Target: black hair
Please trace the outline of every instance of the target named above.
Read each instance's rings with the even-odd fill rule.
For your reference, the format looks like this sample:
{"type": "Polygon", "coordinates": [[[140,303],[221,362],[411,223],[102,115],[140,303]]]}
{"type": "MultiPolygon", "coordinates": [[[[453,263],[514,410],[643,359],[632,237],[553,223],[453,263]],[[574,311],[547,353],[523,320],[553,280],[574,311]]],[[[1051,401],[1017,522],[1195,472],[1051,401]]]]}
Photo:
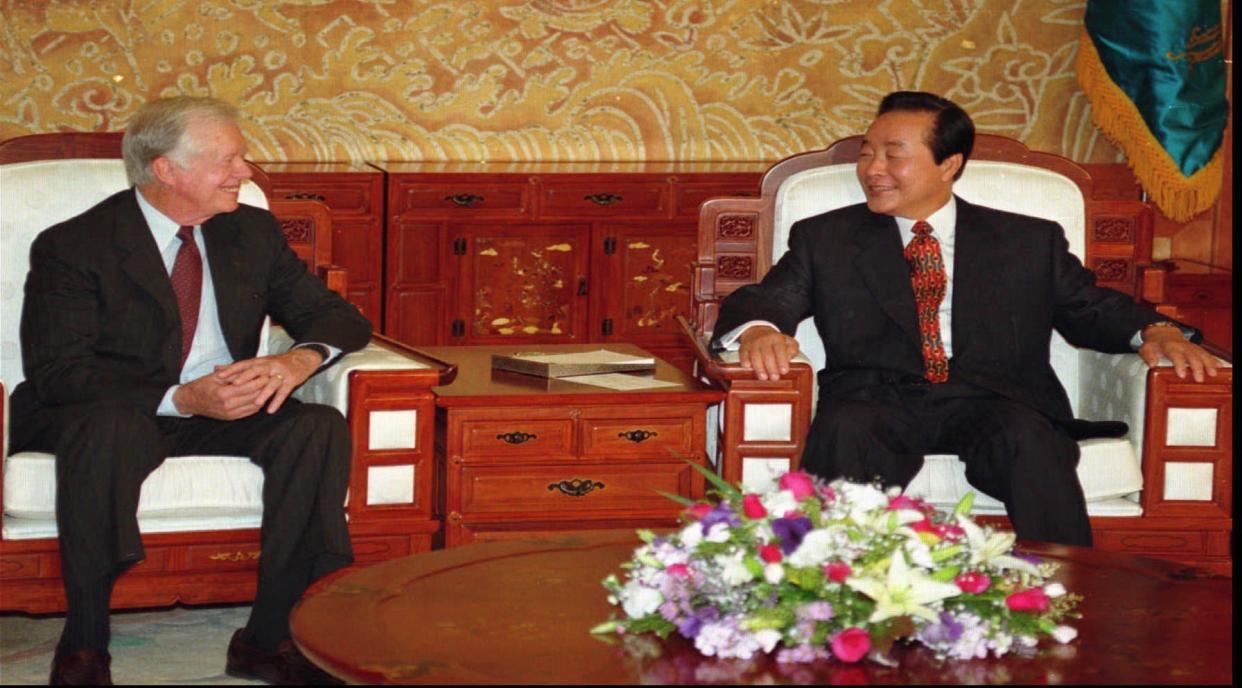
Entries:
{"type": "Polygon", "coordinates": [[[953,179],[959,179],[972,152],[975,135],[975,127],[970,117],[961,107],[949,100],[931,93],[914,91],[899,91],[890,93],[883,98],[878,109],[877,116],[893,111],[927,112],[935,115],[930,138],[927,142],[937,165],[958,152],[962,155],[962,164],[953,179]]]}

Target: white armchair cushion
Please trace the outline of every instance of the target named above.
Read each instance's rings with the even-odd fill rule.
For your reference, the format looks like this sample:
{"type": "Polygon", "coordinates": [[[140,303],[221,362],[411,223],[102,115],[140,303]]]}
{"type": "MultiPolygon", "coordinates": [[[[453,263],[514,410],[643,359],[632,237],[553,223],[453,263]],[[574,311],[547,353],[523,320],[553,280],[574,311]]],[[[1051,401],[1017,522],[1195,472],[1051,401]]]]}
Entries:
{"type": "MultiPolygon", "coordinates": [[[[261,522],[263,473],[261,469],[244,457],[228,456],[186,456],[167,460],[147,477],[141,488],[138,510],[139,529],[143,533],[258,528],[261,522]]],[[[3,537],[7,540],[53,537],[57,534],[55,519],[55,461],[53,455],[39,452],[22,452],[8,457],[4,460],[4,506],[3,537]]]]}

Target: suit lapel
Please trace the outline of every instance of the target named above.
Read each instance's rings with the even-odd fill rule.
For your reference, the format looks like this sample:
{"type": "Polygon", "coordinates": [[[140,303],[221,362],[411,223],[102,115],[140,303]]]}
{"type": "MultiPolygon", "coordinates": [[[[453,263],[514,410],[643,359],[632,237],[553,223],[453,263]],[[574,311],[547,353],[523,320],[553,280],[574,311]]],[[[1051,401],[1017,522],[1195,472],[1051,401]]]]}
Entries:
{"type": "Polygon", "coordinates": [[[207,258],[211,272],[221,330],[230,350],[236,356],[243,338],[242,328],[235,317],[241,302],[242,276],[239,253],[235,241],[236,226],[226,215],[218,215],[203,223],[201,228],[207,252],[207,258]]]}
{"type": "Polygon", "coordinates": [[[114,240],[120,255],[120,267],[128,278],[149,294],[158,306],[165,321],[170,324],[177,346],[166,350],[163,363],[170,370],[176,371],[180,369],[180,317],[175,294],[160,252],[135,196],[136,190],[131,188],[122,199],[117,216],[114,240]]]}
{"type": "Polygon", "coordinates": [[[856,265],[861,274],[863,282],[872,293],[882,310],[912,338],[918,340],[917,312],[909,277],[909,267],[905,260],[898,228],[895,220],[891,217],[872,213],[855,235],[854,242],[857,252],[856,265]]]}
{"type": "Polygon", "coordinates": [[[955,352],[964,351],[969,341],[968,337],[962,335],[963,330],[976,329],[991,317],[986,311],[996,288],[996,284],[989,284],[991,274],[987,271],[989,246],[995,239],[991,236],[995,230],[986,214],[977,207],[957,197],[957,220],[955,232],[953,279],[952,318],[953,339],[955,352]]]}

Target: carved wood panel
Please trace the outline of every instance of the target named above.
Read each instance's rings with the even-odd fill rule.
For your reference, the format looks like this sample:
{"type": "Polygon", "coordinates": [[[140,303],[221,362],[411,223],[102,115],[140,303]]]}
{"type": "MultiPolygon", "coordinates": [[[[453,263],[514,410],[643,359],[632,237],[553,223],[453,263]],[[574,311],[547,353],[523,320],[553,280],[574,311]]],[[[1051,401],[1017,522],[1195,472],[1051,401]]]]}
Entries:
{"type": "Polygon", "coordinates": [[[454,228],[451,241],[459,270],[457,319],[462,321],[452,339],[453,343],[493,343],[515,341],[565,342],[583,339],[586,309],[589,227],[577,225],[561,226],[462,226],[454,228]]]}

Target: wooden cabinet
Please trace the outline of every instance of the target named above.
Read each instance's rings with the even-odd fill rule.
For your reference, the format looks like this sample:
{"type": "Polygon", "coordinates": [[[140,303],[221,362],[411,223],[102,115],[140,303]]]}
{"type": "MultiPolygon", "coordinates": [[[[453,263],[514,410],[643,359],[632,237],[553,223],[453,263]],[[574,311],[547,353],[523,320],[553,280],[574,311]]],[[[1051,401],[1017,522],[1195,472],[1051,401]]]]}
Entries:
{"type": "Polygon", "coordinates": [[[694,259],[698,206],[710,196],[756,195],[764,164],[565,163],[558,164],[373,163],[387,173],[387,218],[385,334],[412,345],[525,343],[631,342],[687,368],[692,357],[680,340],[674,316],[690,314],[690,263],[694,259]]]}
{"type": "Polygon", "coordinates": [[[383,172],[363,163],[297,163],[267,162],[258,164],[270,176],[273,199],[290,200],[305,199],[322,201],[331,210],[332,230],[332,259],[334,264],[346,269],[348,278],[347,297],[372,323],[377,332],[382,330],[382,289],[384,197],[383,172]]]}
{"type": "MultiPolygon", "coordinates": [[[[666,362],[658,361],[655,378],[676,383],[667,387],[622,392],[570,382],[491,370],[490,355],[517,352],[521,345],[424,347],[424,353],[457,366],[459,377],[450,385],[437,388],[437,465],[440,469],[445,546],[571,531],[645,527],[674,527],[682,507],[664,495],[670,494],[692,499],[703,496],[704,479],[687,461],[705,465],[706,407],[723,397],[666,362]]],[[[633,345],[617,344],[608,348],[632,354],[642,353],[633,345]]],[[[587,350],[598,346],[587,344],[555,350],[587,350]]]]}
{"type": "Polygon", "coordinates": [[[1161,262],[1147,268],[1142,275],[1141,297],[1160,312],[1201,330],[1206,340],[1232,354],[1232,269],[1186,260],[1171,260],[1161,262]]]}

